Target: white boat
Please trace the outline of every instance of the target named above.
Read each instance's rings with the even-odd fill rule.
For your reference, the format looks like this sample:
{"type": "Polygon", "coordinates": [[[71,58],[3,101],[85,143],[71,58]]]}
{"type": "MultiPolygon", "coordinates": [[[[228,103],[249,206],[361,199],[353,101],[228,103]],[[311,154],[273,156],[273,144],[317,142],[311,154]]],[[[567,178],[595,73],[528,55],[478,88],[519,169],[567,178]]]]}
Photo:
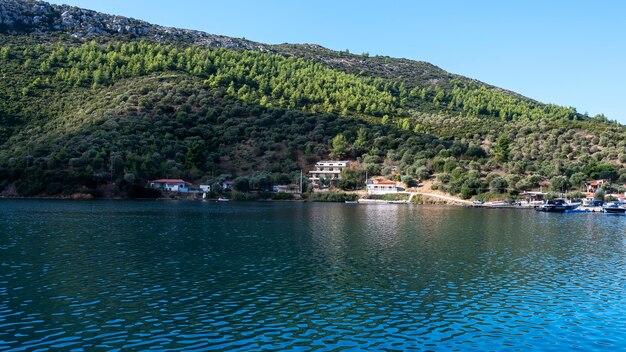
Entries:
{"type": "Polygon", "coordinates": [[[552,200],[549,200],[545,203],[537,208],[536,209],[537,211],[546,212],[559,212],[561,213],[575,209],[582,204],[580,203],[568,203],[563,199],[556,199],[552,200]]]}
{"type": "Polygon", "coordinates": [[[622,214],[626,213],[626,208],[625,208],[618,203],[616,202],[606,203],[602,208],[602,212],[606,213],[615,214],[622,214]]]}
{"type": "Polygon", "coordinates": [[[219,197],[218,200],[218,202],[227,202],[231,200],[228,199],[223,197],[219,197]]]}

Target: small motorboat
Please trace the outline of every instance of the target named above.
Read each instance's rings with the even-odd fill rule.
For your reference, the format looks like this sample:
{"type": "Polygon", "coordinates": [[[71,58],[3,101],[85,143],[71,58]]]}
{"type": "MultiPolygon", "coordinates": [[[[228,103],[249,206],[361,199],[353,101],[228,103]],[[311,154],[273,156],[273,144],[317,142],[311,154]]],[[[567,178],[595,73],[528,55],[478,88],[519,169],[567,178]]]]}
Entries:
{"type": "Polygon", "coordinates": [[[223,197],[219,197],[217,201],[220,202],[226,202],[231,201],[227,198],[223,197]]]}
{"type": "Polygon", "coordinates": [[[626,213],[626,208],[621,206],[619,203],[615,202],[605,204],[602,208],[602,212],[606,213],[615,214],[622,214],[626,213]]]}
{"type": "Polygon", "coordinates": [[[354,200],[356,201],[345,201],[345,204],[357,204],[359,203],[358,200],[354,200]]]}
{"type": "Polygon", "coordinates": [[[563,212],[576,209],[582,203],[568,203],[563,199],[555,199],[553,200],[549,200],[540,206],[536,208],[537,211],[548,212],[563,212]]]}

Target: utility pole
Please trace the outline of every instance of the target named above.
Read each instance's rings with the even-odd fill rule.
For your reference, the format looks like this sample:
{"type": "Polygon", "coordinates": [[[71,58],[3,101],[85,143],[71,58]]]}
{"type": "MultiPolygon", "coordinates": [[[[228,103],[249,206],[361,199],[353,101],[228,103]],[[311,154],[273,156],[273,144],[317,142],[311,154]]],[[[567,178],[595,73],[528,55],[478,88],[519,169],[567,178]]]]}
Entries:
{"type": "Polygon", "coordinates": [[[113,174],[113,154],[111,151],[110,158],[110,181],[112,184],[113,174]]]}

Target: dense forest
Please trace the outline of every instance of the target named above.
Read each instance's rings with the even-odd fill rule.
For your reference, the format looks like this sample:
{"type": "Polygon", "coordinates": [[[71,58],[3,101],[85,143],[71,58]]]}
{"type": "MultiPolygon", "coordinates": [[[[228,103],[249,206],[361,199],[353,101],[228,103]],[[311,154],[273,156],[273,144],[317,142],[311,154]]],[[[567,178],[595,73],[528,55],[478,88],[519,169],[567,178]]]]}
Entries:
{"type": "Polygon", "coordinates": [[[294,183],[301,170],[309,170],[316,161],[332,157],[357,161],[338,187],[354,189],[364,173],[391,176],[392,167],[400,172],[396,176],[410,186],[418,180],[434,180],[434,188],[466,198],[510,195],[544,186],[558,192],[580,190],[586,179],[604,178],[626,183],[626,128],[601,116],[589,117],[571,108],[544,104],[471,79],[447,73],[427,63],[330,51],[316,46],[281,45],[268,50],[216,47],[180,41],[161,42],[149,37],[102,34],[83,39],[60,32],[32,33],[0,29],[0,143],[0,192],[6,195],[67,195],[84,191],[96,196],[122,195],[154,178],[167,177],[214,184],[233,178],[239,191],[266,190],[273,184],[294,183]]]}

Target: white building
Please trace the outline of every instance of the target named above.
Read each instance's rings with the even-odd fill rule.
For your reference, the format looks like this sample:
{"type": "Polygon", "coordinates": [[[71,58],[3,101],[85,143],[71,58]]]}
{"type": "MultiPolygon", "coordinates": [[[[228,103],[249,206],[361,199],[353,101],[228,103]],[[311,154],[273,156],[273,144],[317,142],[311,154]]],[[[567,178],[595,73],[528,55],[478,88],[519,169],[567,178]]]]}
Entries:
{"type": "Polygon", "coordinates": [[[234,181],[232,180],[226,180],[222,182],[221,185],[223,191],[230,190],[232,190],[234,186],[234,181]]]}
{"type": "Polygon", "coordinates": [[[158,179],[149,181],[149,187],[162,190],[168,191],[185,193],[189,192],[189,188],[192,184],[181,179],[158,179]]]}
{"type": "Polygon", "coordinates": [[[345,168],[349,166],[349,161],[321,161],[315,164],[315,170],[309,171],[310,176],[309,179],[311,181],[315,184],[319,183],[321,179],[337,180],[341,179],[342,171],[345,168]]]}
{"type": "Polygon", "coordinates": [[[395,181],[391,181],[383,178],[377,178],[375,179],[371,179],[367,180],[367,191],[369,195],[375,195],[396,193],[404,191],[404,188],[399,187],[395,181]]]}
{"type": "Polygon", "coordinates": [[[211,186],[209,185],[199,185],[200,190],[203,192],[211,192],[211,186]]]}
{"type": "Polygon", "coordinates": [[[276,193],[292,193],[289,185],[273,185],[272,187],[272,191],[276,193]]]}

